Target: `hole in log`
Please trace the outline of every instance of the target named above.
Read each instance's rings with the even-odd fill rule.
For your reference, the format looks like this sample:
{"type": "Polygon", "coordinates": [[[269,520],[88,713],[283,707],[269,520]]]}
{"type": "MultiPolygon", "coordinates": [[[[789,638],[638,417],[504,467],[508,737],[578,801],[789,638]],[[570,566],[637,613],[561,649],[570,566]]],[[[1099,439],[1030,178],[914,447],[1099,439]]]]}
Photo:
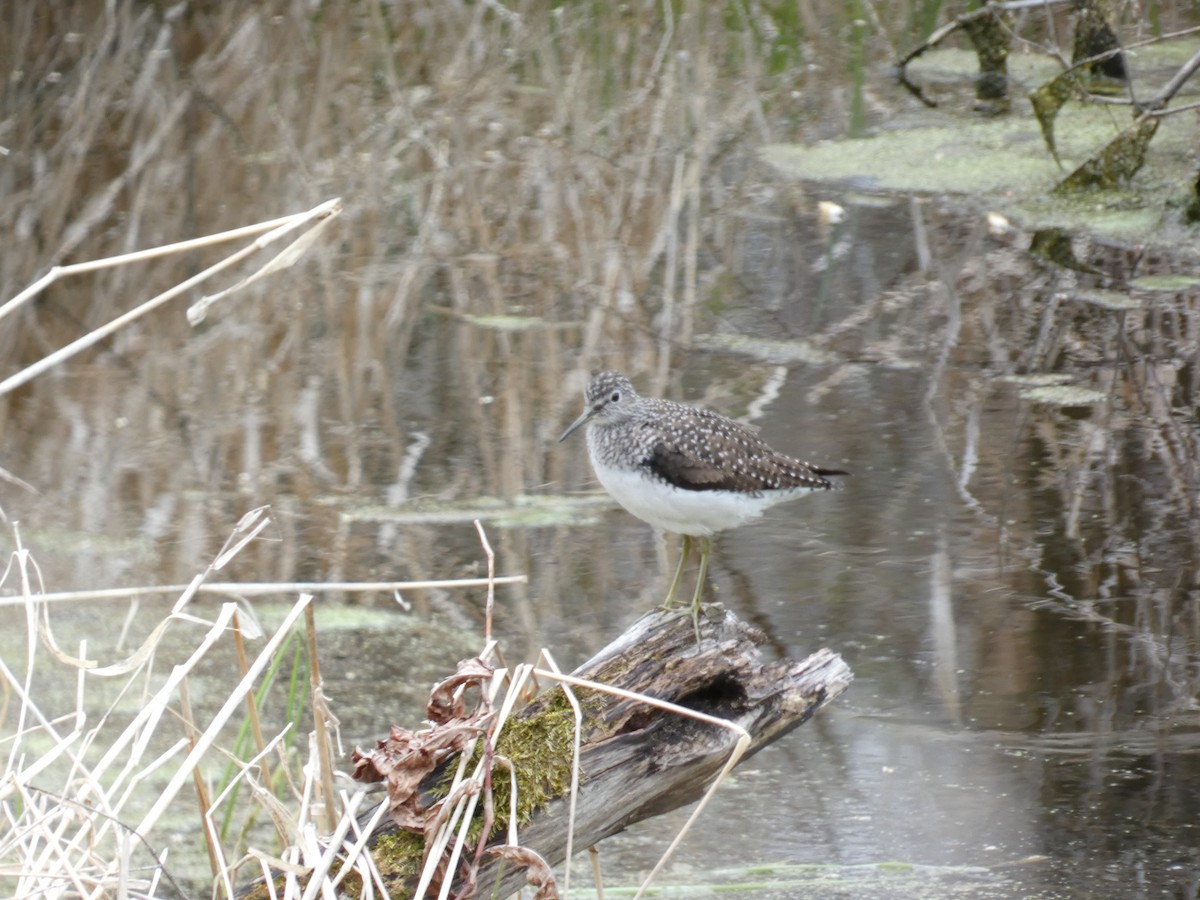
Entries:
{"type": "Polygon", "coordinates": [[[726,718],[744,708],[746,697],[744,686],[736,677],[728,673],[720,673],[697,690],[681,696],[676,702],[680,705],[699,712],[726,718]]]}

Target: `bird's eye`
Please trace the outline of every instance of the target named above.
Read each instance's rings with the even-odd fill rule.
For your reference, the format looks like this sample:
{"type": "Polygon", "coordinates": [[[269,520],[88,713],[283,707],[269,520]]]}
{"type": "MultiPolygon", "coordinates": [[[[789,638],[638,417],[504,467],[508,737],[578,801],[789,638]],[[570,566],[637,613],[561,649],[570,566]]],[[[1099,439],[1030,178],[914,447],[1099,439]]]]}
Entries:
{"type": "Polygon", "coordinates": [[[614,391],[610,397],[610,401],[614,403],[619,402],[621,396],[619,391],[614,391]]]}

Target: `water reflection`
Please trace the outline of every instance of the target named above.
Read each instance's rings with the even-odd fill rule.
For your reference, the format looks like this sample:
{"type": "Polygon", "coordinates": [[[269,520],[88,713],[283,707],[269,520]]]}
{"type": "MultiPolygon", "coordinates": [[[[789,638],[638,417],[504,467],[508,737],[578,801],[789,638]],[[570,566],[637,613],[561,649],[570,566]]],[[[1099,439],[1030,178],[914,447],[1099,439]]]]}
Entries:
{"type": "MultiPolygon", "coordinates": [[[[582,445],[554,441],[576,413],[587,373],[611,367],[638,374],[640,389],[752,417],[775,448],[853,471],[844,491],[799,502],[718,539],[710,572],[718,598],[764,630],[781,656],[832,646],[846,657],[858,679],[838,705],[750,763],[678,858],[678,877],[718,860],[859,863],[890,861],[986,868],[987,884],[1004,895],[1193,896],[1200,870],[1197,690],[1198,292],[1127,287],[1136,276],[1194,269],[1194,263],[1101,246],[1080,248],[1107,279],[1035,264],[1020,233],[991,234],[984,217],[950,202],[820,190],[847,209],[842,223],[821,222],[812,190],[783,184],[748,154],[704,182],[722,201],[702,208],[645,188],[675,178],[676,157],[655,154],[635,192],[623,159],[586,168],[554,130],[535,136],[502,116],[479,148],[455,130],[485,115],[464,98],[441,126],[478,161],[452,186],[430,147],[389,120],[345,150],[349,187],[344,247],[325,251],[304,274],[284,273],[193,337],[171,323],[144,329],[0,402],[4,464],[41,493],[6,487],[3,500],[53,590],[186,581],[205,566],[245,509],[270,504],[274,529],[235,560],[226,580],[377,580],[479,576],[483,558],[469,515],[402,523],[393,513],[481,505],[501,573],[529,573],[530,584],[500,589],[498,625],[511,659],[550,645],[564,666],[585,658],[663,596],[677,546],[606,502],[579,499],[596,488],[582,445]],[[702,236],[656,231],[671,212],[706,222],[691,278],[678,254],[702,236]],[[540,198],[536,216],[507,207],[515,183],[540,198]],[[371,220],[412,222],[416,250],[371,220]],[[395,154],[427,180],[399,191],[395,154]],[[470,214],[435,222],[447,194],[470,214]],[[1058,380],[1089,394],[1029,394],[1058,380]],[[1095,302],[1099,285],[1127,297],[1126,306],[1095,302]],[[581,201],[579,183],[604,196],[581,201]]],[[[464,649],[450,634],[478,633],[483,596],[416,592],[413,615],[391,612],[390,597],[323,599],[390,611],[344,643],[331,636],[325,676],[351,743],[382,734],[392,719],[416,718],[411,678],[427,682],[437,668],[414,648],[438,647],[447,669],[464,649]],[[416,619],[432,632],[401,640],[416,619]]],[[[612,871],[648,867],[671,819],[613,843],[612,871]]],[[[93,633],[124,614],[58,608],[58,627],[93,633]]],[[[125,275],[50,297],[48,306],[135,289],[125,275]]],[[[54,318],[22,332],[49,344],[68,328],[54,318]]],[[[397,108],[430,116],[422,97],[394,90],[397,108]]],[[[204,146],[218,161],[237,157],[214,132],[204,146]]],[[[713,120],[734,120],[737,96],[713,120]]]]}

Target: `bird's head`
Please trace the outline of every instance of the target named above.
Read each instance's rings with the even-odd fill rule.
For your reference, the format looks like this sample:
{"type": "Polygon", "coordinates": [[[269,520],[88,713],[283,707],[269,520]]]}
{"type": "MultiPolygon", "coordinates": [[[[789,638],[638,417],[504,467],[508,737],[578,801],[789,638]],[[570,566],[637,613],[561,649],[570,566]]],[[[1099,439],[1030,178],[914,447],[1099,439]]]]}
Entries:
{"type": "Polygon", "coordinates": [[[585,390],[585,410],[561,435],[560,442],[584,424],[593,421],[604,424],[612,424],[620,421],[629,416],[638,398],[633,386],[625,376],[616,371],[605,371],[590,379],[585,390]]]}

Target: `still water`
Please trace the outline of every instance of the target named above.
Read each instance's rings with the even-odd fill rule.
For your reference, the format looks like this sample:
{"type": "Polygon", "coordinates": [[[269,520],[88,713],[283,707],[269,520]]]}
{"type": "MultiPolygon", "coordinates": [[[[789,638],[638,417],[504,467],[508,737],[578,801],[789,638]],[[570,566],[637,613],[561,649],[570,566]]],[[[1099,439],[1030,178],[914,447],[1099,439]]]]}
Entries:
{"type": "MultiPolygon", "coordinates": [[[[231,189],[210,205],[189,186],[189,209],[228,228],[342,195],[347,213],[298,268],[270,276],[193,333],[163,313],[0,401],[0,464],[39,492],[4,483],[1,504],[54,591],[185,582],[206,566],[245,510],[269,505],[272,528],[231,563],[221,580],[365,581],[478,576],[485,566],[471,518],[482,517],[502,574],[528,574],[529,583],[497,590],[497,633],[511,662],[550,646],[561,666],[579,664],[662,598],[678,547],[595,494],[583,440],[555,441],[579,410],[588,373],[622,368],[644,392],[711,406],[754,423],[776,449],[852,473],[843,491],[798,500],[718,539],[710,572],[715,598],[762,629],[780,657],[831,647],[850,663],[856,682],[834,705],[742,767],[676,857],[663,882],[719,881],[722,869],[763,863],[825,865],[819,896],[1196,897],[1200,888],[1200,776],[1197,401],[1200,392],[1198,290],[1126,286],[1135,276],[1200,273],[1195,258],[1087,244],[1076,251],[1119,279],[1122,304],[1094,294],[1101,278],[1034,262],[1021,231],[994,229],[969,201],[862,193],[790,183],[744,148],[705,170],[703,194],[688,178],[689,155],[637,154],[605,131],[614,168],[567,144],[579,121],[526,136],[542,95],[526,92],[471,119],[473,81],[436,84],[463,106],[448,116],[382,74],[395,115],[344,135],[316,124],[266,159],[207,123],[207,107],[192,109],[190,164],[266,184],[251,208],[231,189]],[[444,129],[442,145],[412,131],[410,114],[444,129]],[[859,867],[896,862],[885,885],[859,867]],[[845,216],[831,222],[817,201],[838,203],[845,216]],[[538,214],[505,214],[508,199],[538,214]]],[[[423,689],[481,646],[482,592],[422,591],[406,597],[322,595],[326,686],[348,747],[384,735],[390,723],[417,724],[423,689]]],[[[299,16],[253,20],[201,74],[239,117],[248,100],[232,68],[259,52],[335,54],[362,34],[298,44],[284,38],[312,26],[299,16]]],[[[64,341],[97,315],[89,301],[141,292],[136,277],[116,273],[81,287],[55,289],[23,322],[12,360],[64,341]]],[[[60,637],[88,635],[99,655],[158,620],[167,602],[114,600],[53,611],[60,637]]],[[[624,884],[651,866],[683,818],[643,823],[601,848],[607,875],[624,884]]],[[[746,96],[731,88],[711,121],[733,122],[746,96]]],[[[151,243],[192,235],[138,218],[151,243]]],[[[453,65],[487,74],[496,59],[464,52],[453,65]]],[[[299,115],[308,102],[276,84],[272,98],[299,115]]],[[[655,127],[679,128],[664,86],[655,127]]],[[[153,189],[123,213],[148,216],[153,189]]],[[[476,15],[467,24],[483,48],[487,23],[476,15]]],[[[260,134],[282,125],[263,110],[260,134]]],[[[698,78],[679,56],[677,79],[698,78]]]]}

